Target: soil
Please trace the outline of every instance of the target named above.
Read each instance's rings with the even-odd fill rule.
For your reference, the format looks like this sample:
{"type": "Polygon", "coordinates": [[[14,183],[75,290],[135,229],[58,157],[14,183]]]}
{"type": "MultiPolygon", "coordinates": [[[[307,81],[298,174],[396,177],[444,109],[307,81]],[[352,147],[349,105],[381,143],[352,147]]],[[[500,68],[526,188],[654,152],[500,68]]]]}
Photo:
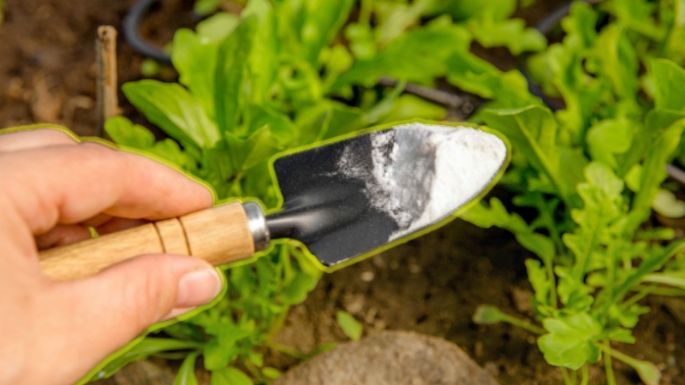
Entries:
{"type": "MultiPolygon", "coordinates": [[[[505,231],[478,229],[459,220],[442,229],[380,255],[325,277],[304,303],[293,309],[278,339],[307,353],[322,343],[346,340],[335,322],[335,313],[343,308],[363,322],[366,335],[383,330],[409,330],[442,337],[455,342],[503,384],[558,384],[562,382],[559,371],[548,366],[537,349],[534,336],[519,329],[501,325],[477,326],[470,319],[478,304],[495,304],[505,310],[523,317],[531,317],[530,290],[523,268],[523,260],[529,256],[505,231]]],[[[39,122],[61,123],[82,135],[92,135],[96,131],[94,38],[97,25],[109,24],[119,27],[130,1],[86,0],[8,0],[5,9],[5,20],[0,29],[0,127],[39,122]]],[[[650,300],[651,313],[642,318],[636,330],[637,344],[620,347],[628,354],[657,363],[664,372],[662,384],[685,384],[685,305],[681,302],[659,297],[650,300]]],[[[191,1],[166,1],[144,26],[143,33],[158,42],[167,42],[176,27],[191,23],[188,11],[191,1]]],[[[141,60],[120,38],[118,58],[120,82],[138,78],[141,60]]],[[[634,373],[618,364],[617,375],[621,384],[640,383],[634,373]]],[[[275,354],[268,359],[275,365],[285,368],[296,363],[286,356],[275,354]]],[[[591,384],[603,383],[600,369],[593,369],[591,384]]],[[[534,19],[541,11],[529,10],[523,15],[534,19]]],[[[131,108],[122,101],[125,113],[132,113],[131,108]]],[[[173,73],[162,72],[162,77],[172,77],[173,73]]]]}
{"type": "MultiPolygon", "coordinates": [[[[95,48],[96,29],[100,25],[111,24],[119,29],[127,10],[134,0],[117,1],[101,0],[7,0],[5,6],[4,21],[0,27],[0,94],[2,101],[0,108],[0,127],[5,127],[43,122],[61,124],[81,135],[95,135],[98,119],[95,112],[96,79],[95,48]]],[[[162,44],[170,40],[176,28],[190,24],[192,17],[188,11],[192,6],[192,1],[165,0],[147,20],[142,29],[142,35],[162,44]]],[[[133,53],[120,36],[118,47],[118,71],[120,83],[140,78],[139,68],[144,58],[133,53]]],[[[121,95],[120,99],[125,114],[134,112],[121,95]]],[[[173,71],[165,71],[161,74],[166,77],[174,77],[173,71]]]]}

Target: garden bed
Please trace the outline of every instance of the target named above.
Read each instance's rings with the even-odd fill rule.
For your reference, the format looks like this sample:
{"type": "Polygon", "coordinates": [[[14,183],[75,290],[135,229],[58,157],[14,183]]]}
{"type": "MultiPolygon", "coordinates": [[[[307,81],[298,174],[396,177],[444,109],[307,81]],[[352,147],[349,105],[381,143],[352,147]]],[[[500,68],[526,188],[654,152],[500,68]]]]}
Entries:
{"type": "MultiPolygon", "coordinates": [[[[345,310],[362,322],[366,335],[382,330],[411,330],[442,337],[458,344],[503,384],[557,384],[562,382],[561,373],[546,363],[536,345],[535,336],[523,330],[509,326],[477,326],[471,319],[478,304],[493,304],[510,313],[532,320],[531,293],[523,261],[530,256],[509,233],[494,229],[484,230],[458,220],[449,226],[366,261],[324,277],[305,302],[292,308],[283,328],[275,341],[306,353],[327,342],[340,342],[346,339],[335,320],[337,310],[345,310]]],[[[95,133],[95,73],[94,40],[96,26],[104,24],[119,26],[130,2],[77,0],[71,1],[28,1],[7,3],[4,23],[0,28],[0,88],[3,100],[0,110],[0,125],[5,126],[37,122],[52,122],[64,124],[83,136],[95,133]]],[[[656,363],[662,371],[662,384],[685,384],[685,304],[666,297],[651,297],[647,303],[653,311],[641,318],[635,330],[637,345],[620,345],[621,350],[635,357],[656,363]]],[[[179,20],[178,14],[187,14],[188,3],[168,2],[150,20],[145,29],[161,41],[168,41],[177,27],[191,24],[190,18],[179,20]]],[[[139,78],[142,59],[120,40],[119,61],[120,82],[139,78]]],[[[618,384],[640,383],[635,372],[615,362],[618,384]]],[[[297,362],[282,354],[272,353],[266,357],[269,364],[283,370],[297,362]]],[[[534,19],[548,12],[553,6],[547,4],[528,10],[525,16],[534,19]]],[[[590,374],[590,384],[603,384],[603,374],[593,368],[590,374]]],[[[136,116],[133,107],[123,103],[125,115],[136,116]]],[[[162,71],[159,76],[171,80],[175,74],[162,71]]],[[[498,63],[505,68],[514,64],[504,59],[498,63]]],[[[499,55],[488,50],[484,55],[499,55]]],[[[115,384],[115,379],[102,382],[115,384]]]]}

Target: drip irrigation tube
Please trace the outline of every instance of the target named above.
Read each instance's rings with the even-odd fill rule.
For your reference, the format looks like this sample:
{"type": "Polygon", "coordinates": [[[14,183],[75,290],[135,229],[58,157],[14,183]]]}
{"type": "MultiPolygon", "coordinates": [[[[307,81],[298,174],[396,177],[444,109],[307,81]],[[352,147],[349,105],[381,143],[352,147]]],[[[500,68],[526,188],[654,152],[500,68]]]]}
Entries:
{"type": "Polygon", "coordinates": [[[141,37],[139,33],[139,28],[144,17],[150,9],[158,0],[139,0],[130,8],[123,21],[123,30],[124,36],[129,45],[137,52],[142,55],[167,64],[171,63],[171,56],[161,48],[148,42],[141,37]]]}

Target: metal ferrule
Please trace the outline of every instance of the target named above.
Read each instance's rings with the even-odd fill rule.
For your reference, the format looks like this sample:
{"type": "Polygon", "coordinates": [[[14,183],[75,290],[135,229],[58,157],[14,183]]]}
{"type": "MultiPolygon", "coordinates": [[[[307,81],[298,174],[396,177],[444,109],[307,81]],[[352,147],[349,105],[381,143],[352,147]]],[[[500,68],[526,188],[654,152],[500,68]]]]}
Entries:
{"type": "Polygon", "coordinates": [[[242,204],[248,220],[248,227],[252,236],[255,252],[265,249],[269,244],[270,240],[270,236],[268,228],[266,224],[265,216],[259,204],[252,202],[247,202],[242,204]]]}

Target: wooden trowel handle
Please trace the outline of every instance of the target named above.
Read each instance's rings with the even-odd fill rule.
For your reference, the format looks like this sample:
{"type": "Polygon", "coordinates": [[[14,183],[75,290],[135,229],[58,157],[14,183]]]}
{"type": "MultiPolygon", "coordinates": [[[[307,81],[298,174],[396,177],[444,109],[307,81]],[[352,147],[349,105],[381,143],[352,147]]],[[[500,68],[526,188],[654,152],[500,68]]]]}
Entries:
{"type": "Polygon", "coordinates": [[[184,216],[152,223],[68,245],[45,250],[40,253],[40,264],[44,273],[50,277],[59,280],[67,280],[85,277],[96,273],[114,264],[139,255],[155,253],[168,253],[194,256],[205,260],[214,265],[223,264],[252,256],[258,247],[264,246],[261,231],[266,231],[260,207],[254,203],[243,204],[235,202],[192,213],[184,216]]]}

